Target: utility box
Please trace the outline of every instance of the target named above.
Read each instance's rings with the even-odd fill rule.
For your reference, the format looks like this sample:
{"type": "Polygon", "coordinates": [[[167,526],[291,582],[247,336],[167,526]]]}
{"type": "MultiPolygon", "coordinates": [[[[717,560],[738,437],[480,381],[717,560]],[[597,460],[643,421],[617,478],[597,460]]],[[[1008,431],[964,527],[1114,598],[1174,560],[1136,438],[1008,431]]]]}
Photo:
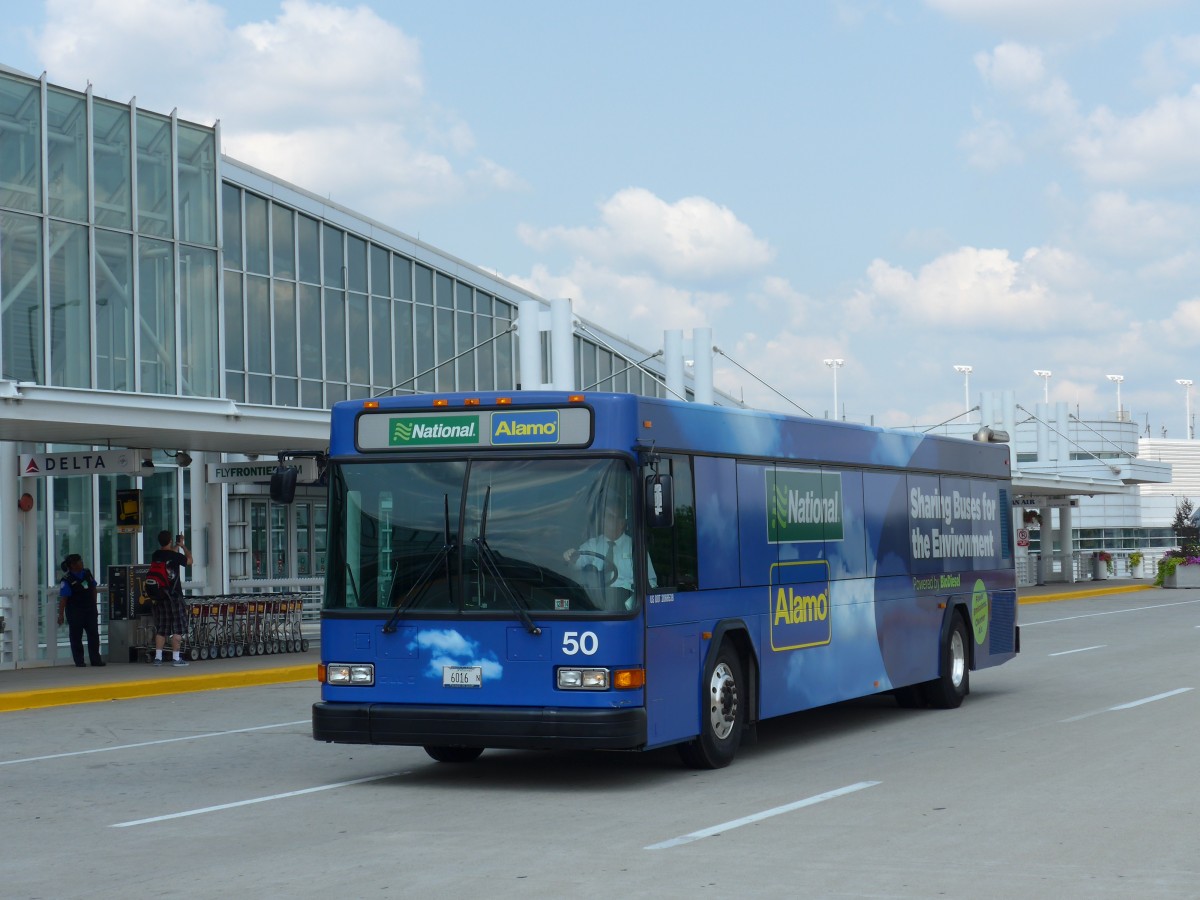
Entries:
{"type": "Polygon", "coordinates": [[[108,578],[109,616],[110,622],[134,619],[152,614],[151,602],[145,591],[145,581],[150,567],[148,563],[135,565],[117,565],[108,567],[108,578]]]}

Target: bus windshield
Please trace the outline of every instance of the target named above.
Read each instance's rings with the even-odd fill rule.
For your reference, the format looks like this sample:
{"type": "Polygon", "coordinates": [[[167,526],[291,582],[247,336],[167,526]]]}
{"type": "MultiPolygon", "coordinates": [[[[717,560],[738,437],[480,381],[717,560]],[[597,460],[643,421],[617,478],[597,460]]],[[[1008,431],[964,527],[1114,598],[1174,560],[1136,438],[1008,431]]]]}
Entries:
{"type": "Polygon", "coordinates": [[[594,613],[623,614],[635,608],[644,569],[634,566],[632,548],[632,471],[625,461],[609,458],[502,459],[496,460],[425,460],[340,463],[332,467],[328,562],[325,609],[386,609],[412,614],[447,613],[521,615],[514,607],[538,615],[594,613]]]}

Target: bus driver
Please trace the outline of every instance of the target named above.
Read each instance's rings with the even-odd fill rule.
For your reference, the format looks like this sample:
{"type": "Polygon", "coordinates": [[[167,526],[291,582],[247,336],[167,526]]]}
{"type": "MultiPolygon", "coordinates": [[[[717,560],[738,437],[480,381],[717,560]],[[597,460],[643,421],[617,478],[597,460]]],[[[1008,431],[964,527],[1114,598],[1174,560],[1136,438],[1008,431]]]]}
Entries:
{"type": "MultiPolygon", "coordinates": [[[[615,599],[614,605],[622,605],[627,609],[632,609],[636,604],[634,593],[633,542],[627,530],[627,519],[622,509],[616,506],[608,506],[604,512],[602,533],[585,541],[577,548],[571,548],[563,552],[563,560],[582,571],[593,570],[599,574],[601,585],[606,591],[607,596],[615,599]]],[[[650,587],[657,587],[657,579],[652,563],[647,556],[647,574],[650,587]]]]}

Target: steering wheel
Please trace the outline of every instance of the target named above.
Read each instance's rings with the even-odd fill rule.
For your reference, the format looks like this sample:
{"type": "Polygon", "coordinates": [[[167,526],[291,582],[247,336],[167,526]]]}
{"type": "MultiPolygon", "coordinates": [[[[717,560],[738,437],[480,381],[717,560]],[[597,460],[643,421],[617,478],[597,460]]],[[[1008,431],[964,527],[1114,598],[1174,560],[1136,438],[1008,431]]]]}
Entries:
{"type": "Polygon", "coordinates": [[[601,584],[603,587],[611,586],[617,578],[617,569],[614,563],[603,554],[588,550],[577,551],[578,557],[591,557],[600,560],[600,566],[588,566],[587,570],[598,572],[601,584]]]}

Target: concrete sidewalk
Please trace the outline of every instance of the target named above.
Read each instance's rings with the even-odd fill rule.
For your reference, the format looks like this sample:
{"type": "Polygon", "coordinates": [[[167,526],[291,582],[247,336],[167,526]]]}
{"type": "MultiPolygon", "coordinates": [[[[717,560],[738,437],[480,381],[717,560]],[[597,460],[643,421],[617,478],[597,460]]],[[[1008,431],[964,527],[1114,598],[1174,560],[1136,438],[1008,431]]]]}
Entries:
{"type": "MultiPolygon", "coordinates": [[[[89,703],[157,695],[243,687],[289,682],[312,681],[316,692],[316,672],[320,654],[318,641],[313,641],[306,652],[195,661],[185,668],[173,668],[167,660],[161,668],[144,663],[112,663],[102,668],[64,666],[29,668],[0,672],[0,712],[81,703],[89,703]]],[[[1060,583],[1019,588],[1019,604],[1024,605],[1155,589],[1151,580],[1109,579],[1071,584],[1060,583]]]]}
{"type": "Polygon", "coordinates": [[[169,650],[161,668],[145,663],[110,663],[104,667],[79,668],[73,665],[22,669],[0,672],[0,712],[79,703],[89,703],[158,695],[304,681],[313,682],[315,699],[319,645],[315,640],[305,652],[194,661],[184,668],[171,667],[169,650]]]}

